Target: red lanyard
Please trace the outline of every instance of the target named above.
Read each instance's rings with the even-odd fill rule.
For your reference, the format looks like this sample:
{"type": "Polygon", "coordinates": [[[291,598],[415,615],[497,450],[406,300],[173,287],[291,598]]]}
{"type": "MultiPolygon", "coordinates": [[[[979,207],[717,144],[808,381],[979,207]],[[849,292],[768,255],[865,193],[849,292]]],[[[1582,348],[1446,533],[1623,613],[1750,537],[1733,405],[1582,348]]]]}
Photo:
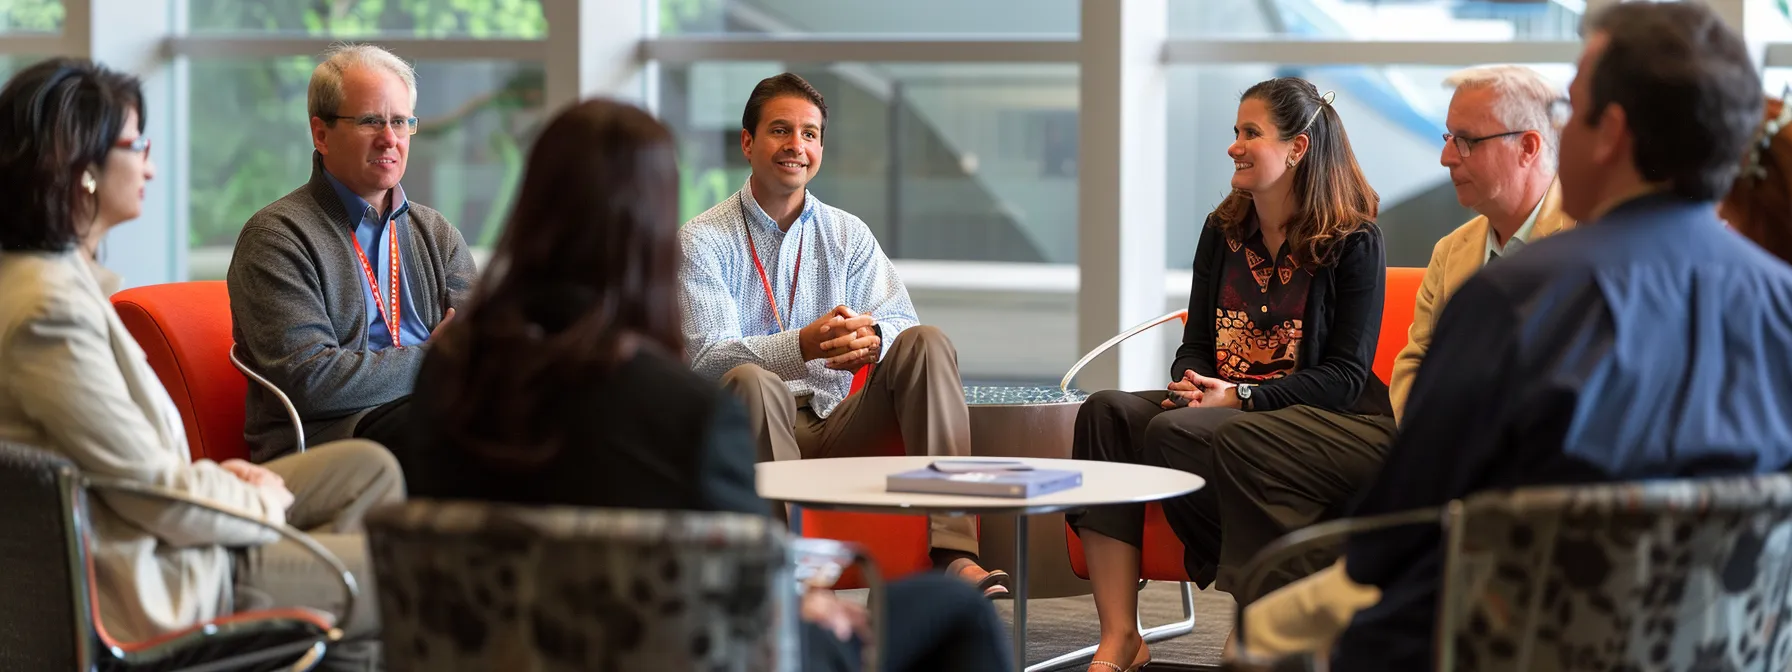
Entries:
{"type": "Polygon", "coordinates": [[[367,279],[375,302],[385,320],[394,347],[402,347],[400,323],[400,312],[402,285],[400,278],[400,260],[399,247],[396,237],[396,216],[388,224],[386,235],[389,246],[389,265],[390,285],[393,296],[389,304],[384,301],[377,277],[355,234],[351,231],[351,239],[367,279]]]}
{"type": "MultiPolygon", "coordinates": [[[[753,221],[747,214],[743,194],[740,199],[740,208],[748,243],[748,247],[762,283],[762,287],[780,332],[787,330],[777,306],[774,293],[767,273],[757,253],[751,232],[753,221]]],[[[803,232],[799,232],[798,251],[792,276],[787,307],[794,309],[794,300],[803,254],[803,232]]]]}

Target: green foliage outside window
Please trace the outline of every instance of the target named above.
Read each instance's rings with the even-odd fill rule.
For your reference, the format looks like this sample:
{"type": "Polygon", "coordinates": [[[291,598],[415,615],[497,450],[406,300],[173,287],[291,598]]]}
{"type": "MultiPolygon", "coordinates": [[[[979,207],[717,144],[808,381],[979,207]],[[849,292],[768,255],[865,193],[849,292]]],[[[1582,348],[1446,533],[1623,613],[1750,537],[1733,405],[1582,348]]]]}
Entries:
{"type": "MultiPolygon", "coordinates": [[[[316,61],[314,55],[260,60],[195,60],[191,67],[189,244],[194,247],[229,246],[250,215],[304,183],[309,174],[311,149],[305,105],[306,88],[316,61]]],[[[545,39],[547,28],[540,0],[187,0],[191,31],[198,34],[285,34],[377,42],[378,37],[398,35],[432,38],[545,39]]],[[[528,143],[542,121],[539,110],[545,91],[539,68],[521,68],[498,89],[442,116],[423,116],[418,136],[413,139],[413,169],[420,167],[419,159],[462,163],[464,152],[478,152],[484,162],[500,166],[502,181],[496,200],[473,221],[455,221],[475,247],[494,244],[520,179],[528,143]],[[482,137],[462,137],[476,125],[482,137]]],[[[681,218],[690,219],[732,194],[746,178],[746,168],[701,167],[687,156],[681,178],[681,218]]],[[[55,32],[61,30],[64,18],[63,0],[0,0],[0,32],[55,32]]],[[[674,35],[719,13],[725,0],[659,0],[660,34],[674,35]]],[[[451,212],[464,196],[459,188],[438,189],[430,205],[451,212]]],[[[15,57],[4,74],[28,64],[15,57]]]]}
{"type": "Polygon", "coordinates": [[[48,33],[60,31],[64,20],[64,7],[61,0],[0,0],[0,32],[39,32],[48,33]]]}
{"type": "MultiPolygon", "coordinates": [[[[194,247],[229,245],[245,221],[258,210],[302,184],[309,176],[311,149],[305,100],[315,55],[261,61],[195,61],[192,67],[190,243],[194,247]]],[[[200,33],[289,33],[375,42],[381,36],[542,39],[548,29],[538,0],[188,0],[192,29],[200,33]]],[[[444,210],[475,246],[492,243],[520,178],[526,139],[532,137],[539,118],[529,112],[542,104],[544,82],[537,66],[521,67],[497,89],[442,115],[423,115],[419,134],[412,139],[412,173],[425,165],[446,166],[440,173],[452,175],[469,153],[481,156],[480,163],[500,166],[501,180],[495,201],[481,211],[458,208],[469,185],[439,185],[427,204],[444,210]]]]}

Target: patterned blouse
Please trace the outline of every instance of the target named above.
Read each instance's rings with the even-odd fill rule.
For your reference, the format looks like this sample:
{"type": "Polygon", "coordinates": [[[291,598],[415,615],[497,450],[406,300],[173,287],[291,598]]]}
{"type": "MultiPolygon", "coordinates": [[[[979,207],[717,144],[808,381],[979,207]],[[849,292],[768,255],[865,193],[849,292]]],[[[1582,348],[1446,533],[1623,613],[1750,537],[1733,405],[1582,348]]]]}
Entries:
{"type": "Polygon", "coordinates": [[[1283,377],[1296,371],[1309,287],[1314,274],[1301,268],[1285,243],[1272,262],[1260,230],[1254,228],[1243,241],[1226,240],[1228,249],[1222,261],[1219,300],[1215,310],[1215,357],[1219,376],[1230,382],[1259,382],[1283,377]]]}

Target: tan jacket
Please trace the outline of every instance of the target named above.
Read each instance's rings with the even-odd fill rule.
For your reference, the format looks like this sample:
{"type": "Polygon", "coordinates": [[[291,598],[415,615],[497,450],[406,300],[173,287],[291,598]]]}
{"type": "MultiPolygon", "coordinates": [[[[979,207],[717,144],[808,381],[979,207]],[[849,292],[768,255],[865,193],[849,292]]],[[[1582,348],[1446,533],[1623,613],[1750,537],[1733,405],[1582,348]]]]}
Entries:
{"type": "MultiPolygon", "coordinates": [[[[1397,423],[1401,421],[1411,386],[1428,349],[1435,323],[1449,298],[1484,264],[1489,223],[1486,216],[1477,216],[1443,238],[1436,244],[1418,292],[1407,344],[1398,355],[1394,364],[1389,389],[1397,423]]],[[[1546,193],[1527,241],[1531,242],[1573,227],[1576,222],[1561,210],[1561,186],[1557,179],[1546,193]]]]}
{"type": "MultiPolygon", "coordinates": [[[[143,352],[120,321],[101,286],[102,272],[75,253],[0,252],[0,438],[61,452],[88,474],[130,479],[171,488],[284,523],[286,515],[252,487],[208,459],[191,463],[182,420],[143,352]]],[[[228,613],[231,607],[231,557],[226,547],[260,545],[276,540],[273,531],[186,506],[166,504],[125,495],[98,495],[90,499],[90,540],[101,620],[111,637],[123,641],[142,640],[228,613]]]]}

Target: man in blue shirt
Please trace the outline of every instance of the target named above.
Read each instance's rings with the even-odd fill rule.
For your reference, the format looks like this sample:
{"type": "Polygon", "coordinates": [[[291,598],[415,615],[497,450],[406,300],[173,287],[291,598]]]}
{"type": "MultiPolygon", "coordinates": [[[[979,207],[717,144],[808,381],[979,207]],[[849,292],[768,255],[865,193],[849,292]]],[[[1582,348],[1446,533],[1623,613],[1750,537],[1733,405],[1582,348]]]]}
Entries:
{"type": "MultiPolygon", "coordinates": [[[[826,101],[808,82],[789,72],[760,81],[750,96],[742,117],[741,150],[753,169],[743,188],[681,228],[684,331],[693,370],[719,382],[746,402],[761,461],[879,454],[890,439],[899,436],[910,455],[962,456],[971,454],[969,417],[953,345],[940,329],[920,324],[904,284],[865,223],[848,212],[821,202],[807,187],[821,166],[827,117],[826,101]],[[874,365],[862,392],[851,393],[856,370],[874,365]]],[[[930,526],[933,564],[982,587],[992,597],[1007,593],[1005,571],[987,572],[979,564],[975,521],[969,517],[935,515],[930,526]]]]}
{"type": "MultiPolygon", "coordinates": [[[[362,436],[388,445],[401,439],[405,406],[429,339],[467,297],[476,271],[464,240],[439,212],[408,201],[399,182],[404,175],[411,135],[417,131],[415,73],[403,60],[377,47],[356,44],[332,50],[313,73],[308,100],[315,151],[311,181],[252,216],[239,237],[228,275],[235,343],[251,367],[281,388],[298,411],[310,442],[362,436]]],[[[245,434],[256,462],[270,460],[297,447],[289,418],[279,401],[258,386],[249,386],[245,434]]]]}
{"type": "MultiPolygon", "coordinates": [[[[1531,244],[1524,253],[1490,266],[1465,283],[1442,314],[1431,349],[1419,371],[1396,443],[1379,478],[1354,511],[1360,517],[1435,506],[1480,491],[1553,483],[1598,482],[1780,471],[1792,460],[1792,305],[1792,269],[1724,226],[1714,205],[1728,190],[1744,148],[1761,119],[1762,87],[1742,40],[1702,3],[1623,3],[1588,18],[1586,46],[1570,94],[1572,115],[1562,133],[1560,168],[1564,211],[1582,223],[1578,228],[1531,244]]],[[[1347,543],[1345,567],[1351,580],[1381,589],[1381,601],[1357,614],[1336,645],[1333,670],[1429,668],[1442,558],[1436,527],[1408,527],[1355,536],[1347,543]]]]}

